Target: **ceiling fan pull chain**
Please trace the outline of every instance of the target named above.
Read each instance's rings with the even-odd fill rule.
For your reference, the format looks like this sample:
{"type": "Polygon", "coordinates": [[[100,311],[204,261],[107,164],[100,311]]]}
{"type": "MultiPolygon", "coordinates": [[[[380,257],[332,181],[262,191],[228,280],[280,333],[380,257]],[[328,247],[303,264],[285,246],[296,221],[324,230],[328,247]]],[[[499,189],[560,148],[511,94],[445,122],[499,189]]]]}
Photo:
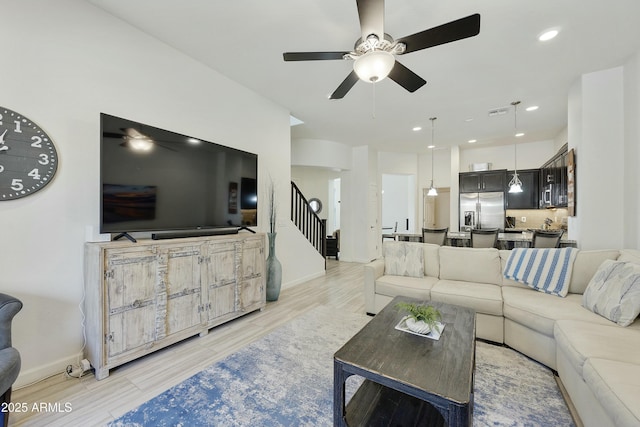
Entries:
{"type": "Polygon", "coordinates": [[[376,95],[375,87],[376,85],[374,81],[372,84],[372,93],[373,97],[372,108],[372,119],[376,120],[376,98],[375,93],[376,95]]]}

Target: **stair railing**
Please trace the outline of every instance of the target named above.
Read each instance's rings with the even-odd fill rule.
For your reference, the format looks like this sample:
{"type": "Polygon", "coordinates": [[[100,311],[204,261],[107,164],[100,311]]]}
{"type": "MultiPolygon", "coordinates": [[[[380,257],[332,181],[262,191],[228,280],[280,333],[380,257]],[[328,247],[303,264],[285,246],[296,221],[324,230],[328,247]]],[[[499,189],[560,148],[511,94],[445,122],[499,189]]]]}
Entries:
{"type": "Polygon", "coordinates": [[[326,257],[326,221],[319,218],[319,216],[311,209],[308,201],[294,182],[291,182],[291,219],[306,238],[323,257],[326,257]]]}

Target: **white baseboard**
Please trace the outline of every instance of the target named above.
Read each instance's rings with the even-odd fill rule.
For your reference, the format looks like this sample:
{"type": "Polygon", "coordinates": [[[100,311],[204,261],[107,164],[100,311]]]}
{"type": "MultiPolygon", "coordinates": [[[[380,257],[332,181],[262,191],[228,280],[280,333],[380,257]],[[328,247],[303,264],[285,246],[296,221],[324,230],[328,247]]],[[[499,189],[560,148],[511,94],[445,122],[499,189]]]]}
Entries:
{"type": "Polygon", "coordinates": [[[21,371],[13,386],[14,390],[24,387],[58,374],[63,375],[68,365],[77,365],[79,360],[82,359],[82,354],[78,353],[77,355],[73,355],[53,362],[46,365],[24,371],[21,371]]]}
{"type": "Polygon", "coordinates": [[[284,284],[283,283],[282,289],[284,289],[292,287],[308,281],[311,280],[324,276],[326,272],[324,270],[319,272],[318,272],[298,279],[293,281],[288,282],[284,284]]]}

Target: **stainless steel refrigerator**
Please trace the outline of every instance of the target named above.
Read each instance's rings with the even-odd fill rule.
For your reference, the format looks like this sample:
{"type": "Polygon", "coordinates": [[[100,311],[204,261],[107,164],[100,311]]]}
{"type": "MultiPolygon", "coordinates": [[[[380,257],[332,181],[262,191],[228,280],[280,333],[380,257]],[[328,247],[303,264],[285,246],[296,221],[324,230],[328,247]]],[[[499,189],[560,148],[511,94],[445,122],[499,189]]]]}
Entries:
{"type": "Polygon", "coordinates": [[[469,231],[476,228],[494,228],[503,229],[505,222],[504,192],[483,192],[481,193],[460,193],[460,231],[469,231]]]}

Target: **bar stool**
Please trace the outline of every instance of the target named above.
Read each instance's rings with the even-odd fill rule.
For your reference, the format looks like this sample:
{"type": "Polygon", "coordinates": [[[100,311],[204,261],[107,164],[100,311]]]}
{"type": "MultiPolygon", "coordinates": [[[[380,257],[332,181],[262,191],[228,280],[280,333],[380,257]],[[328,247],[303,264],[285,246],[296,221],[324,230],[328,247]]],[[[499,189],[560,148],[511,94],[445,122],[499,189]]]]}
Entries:
{"type": "Polygon", "coordinates": [[[498,234],[499,229],[495,228],[496,229],[471,229],[471,248],[494,248],[497,246],[498,234]]]}
{"type": "Polygon", "coordinates": [[[532,248],[559,248],[561,238],[564,232],[563,230],[534,230],[532,238],[532,248]]]}
{"type": "Polygon", "coordinates": [[[445,244],[448,231],[448,227],[445,228],[435,229],[422,228],[422,241],[425,243],[438,244],[436,245],[442,246],[445,244]]]}

